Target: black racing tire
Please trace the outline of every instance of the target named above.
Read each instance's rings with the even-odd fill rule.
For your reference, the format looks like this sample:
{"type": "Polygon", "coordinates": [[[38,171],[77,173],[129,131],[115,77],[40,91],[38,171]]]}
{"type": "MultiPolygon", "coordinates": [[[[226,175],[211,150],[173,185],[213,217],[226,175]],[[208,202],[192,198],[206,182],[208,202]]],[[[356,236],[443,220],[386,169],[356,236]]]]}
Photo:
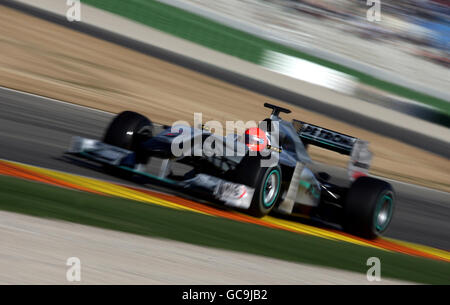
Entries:
{"type": "Polygon", "coordinates": [[[266,215],[271,211],[278,201],[281,193],[282,177],[281,168],[277,165],[270,167],[261,167],[261,158],[254,156],[249,157],[247,156],[240,163],[235,172],[235,181],[238,183],[244,184],[255,189],[250,207],[247,211],[249,214],[255,217],[262,217],[266,215]]]}
{"type": "Polygon", "coordinates": [[[343,226],[345,231],[354,235],[369,239],[373,239],[383,234],[387,229],[392,219],[395,207],[395,194],[392,186],[388,183],[382,180],[369,177],[360,177],[353,183],[348,191],[344,208],[344,213],[343,226]]]}
{"type": "Polygon", "coordinates": [[[145,137],[151,137],[153,132],[153,125],[151,121],[143,115],[130,111],[124,111],[116,116],[110,124],[104,135],[103,141],[104,143],[130,150],[135,151],[137,148],[139,137],[142,137],[142,132],[145,131],[145,137]]]}

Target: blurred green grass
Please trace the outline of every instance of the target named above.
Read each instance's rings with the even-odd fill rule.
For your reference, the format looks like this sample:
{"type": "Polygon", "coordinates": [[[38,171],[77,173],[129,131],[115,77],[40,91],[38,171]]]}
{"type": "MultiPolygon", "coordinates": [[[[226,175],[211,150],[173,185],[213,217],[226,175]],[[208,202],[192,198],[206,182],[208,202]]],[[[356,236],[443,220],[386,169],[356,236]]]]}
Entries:
{"type": "Polygon", "coordinates": [[[261,62],[264,50],[269,50],[301,58],[356,77],[363,83],[403,97],[417,101],[433,107],[450,117],[450,102],[401,86],[385,81],[335,63],[265,40],[238,30],[233,29],[213,21],[168,5],[152,0],[83,0],[84,3],[106,10],[162,31],[207,47],[257,64],[261,62]]]}
{"type": "Polygon", "coordinates": [[[123,199],[80,192],[10,177],[0,176],[0,210],[4,210],[52,219],[56,219],[147,236],[158,237],[211,247],[243,252],[285,260],[348,270],[365,274],[368,269],[366,262],[369,257],[379,257],[382,265],[382,277],[395,278],[415,282],[433,284],[450,284],[450,263],[398,254],[342,242],[338,242],[264,227],[196,213],[166,208],[123,199]]]}

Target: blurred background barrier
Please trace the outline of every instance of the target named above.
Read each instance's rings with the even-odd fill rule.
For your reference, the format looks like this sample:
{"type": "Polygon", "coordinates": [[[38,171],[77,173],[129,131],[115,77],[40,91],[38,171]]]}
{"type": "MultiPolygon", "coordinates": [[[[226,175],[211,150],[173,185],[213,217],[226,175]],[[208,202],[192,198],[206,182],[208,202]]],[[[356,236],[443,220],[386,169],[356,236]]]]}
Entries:
{"type": "MultiPolygon", "coordinates": [[[[96,0],[83,0],[83,16],[82,21],[145,43],[149,43],[158,47],[249,77],[289,90],[346,110],[373,117],[384,122],[413,130],[418,130],[434,137],[445,138],[448,131],[443,132],[432,126],[423,123],[438,124],[448,128],[450,124],[450,102],[397,85],[331,62],[264,39],[188,12],[153,0],[136,1],[96,0]],[[266,63],[265,56],[271,52],[284,55],[288,58],[295,58],[333,70],[353,80],[352,88],[346,97],[333,95],[325,91],[321,92],[320,87],[314,88],[303,83],[276,76],[270,69],[271,74],[239,61],[243,59],[249,63],[254,63],[262,67],[266,63]],[[422,119],[418,121],[411,120],[404,116],[398,117],[399,113],[422,119]],[[134,28],[130,28],[131,20],[135,21],[134,28]],[[215,55],[207,49],[218,51],[215,55]],[[165,32],[174,36],[164,36],[165,32]],[[176,40],[175,36],[185,40],[176,40]],[[101,8],[94,12],[94,7],[101,8]],[[209,48],[202,50],[200,46],[209,48]],[[84,5],[88,3],[94,6],[84,5]]],[[[64,15],[68,8],[65,0],[41,0],[37,2],[29,0],[4,1],[7,2],[21,2],[47,9],[64,15]]],[[[242,1],[231,0],[226,2],[230,4],[237,2],[245,4],[259,2],[255,0],[242,1]]],[[[297,71],[297,77],[303,80],[309,76],[303,71],[297,71]]],[[[214,2],[205,2],[218,4],[223,3],[219,0],[214,2]]],[[[426,73],[408,73],[412,76],[426,73]]],[[[265,28],[254,26],[250,30],[265,28]]],[[[346,45],[347,41],[341,39],[341,44],[346,45]]],[[[182,0],[189,5],[191,0],[182,0]]],[[[350,43],[348,48],[357,48],[350,43]]],[[[266,16],[267,24],[272,20],[266,16]]],[[[260,12],[264,16],[265,9],[260,12]]],[[[242,20],[234,22],[238,25],[242,20]]],[[[417,68],[410,64],[411,69],[417,68]]],[[[199,3],[204,0],[194,0],[199,3]]],[[[220,11],[219,5],[216,11],[220,11]]],[[[385,53],[380,52],[379,56],[385,53]]],[[[301,40],[291,40],[296,42],[301,40]]]]}
{"type": "Polygon", "coordinates": [[[157,29],[242,59],[260,64],[265,51],[269,50],[304,59],[355,77],[363,84],[382,90],[409,100],[414,100],[434,108],[448,116],[450,112],[449,93],[447,87],[449,72],[447,67],[418,56],[424,52],[435,52],[433,57],[446,56],[448,50],[435,48],[436,44],[427,39],[428,31],[414,23],[400,22],[400,18],[396,18],[395,11],[387,5],[383,6],[382,22],[377,24],[368,22],[366,18],[367,7],[364,1],[343,1],[345,9],[338,5],[325,8],[319,5],[329,1],[305,1],[219,0],[215,1],[199,0],[147,0],[143,1],[131,0],[127,1],[111,0],[84,0],[83,2],[129,18],[157,29]],[[162,1],[183,7],[183,10],[161,3],[162,1]],[[390,28],[400,28],[411,25],[412,29],[404,30],[394,30],[390,28]],[[357,2],[358,9],[349,14],[350,10],[355,8],[357,2]],[[317,13],[311,15],[310,9],[317,13]],[[323,59],[326,53],[329,59],[323,59]],[[200,13],[209,18],[202,18],[200,13]],[[196,13],[189,13],[186,9],[196,13]]]}
{"type": "Polygon", "coordinates": [[[356,83],[357,79],[344,73],[319,65],[318,64],[295,57],[268,50],[264,52],[264,54],[260,64],[268,69],[303,81],[341,92],[347,94],[354,94],[356,87],[356,83]]]}

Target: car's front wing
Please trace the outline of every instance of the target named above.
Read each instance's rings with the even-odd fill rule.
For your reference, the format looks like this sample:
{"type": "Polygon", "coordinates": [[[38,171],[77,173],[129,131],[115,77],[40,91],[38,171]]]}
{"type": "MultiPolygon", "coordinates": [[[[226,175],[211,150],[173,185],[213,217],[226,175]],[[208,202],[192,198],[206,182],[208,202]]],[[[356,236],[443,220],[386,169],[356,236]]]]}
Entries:
{"type": "Polygon", "coordinates": [[[166,178],[162,176],[154,175],[145,171],[139,170],[139,166],[135,162],[135,153],[131,151],[104,143],[98,140],[88,139],[76,136],[72,140],[68,150],[66,153],[75,156],[93,161],[113,167],[118,170],[142,177],[149,183],[157,183],[183,190],[191,191],[198,195],[206,195],[214,198],[222,202],[227,206],[244,209],[249,209],[253,196],[255,190],[248,186],[224,180],[218,177],[203,174],[199,174],[192,178],[180,181],[166,178]]]}

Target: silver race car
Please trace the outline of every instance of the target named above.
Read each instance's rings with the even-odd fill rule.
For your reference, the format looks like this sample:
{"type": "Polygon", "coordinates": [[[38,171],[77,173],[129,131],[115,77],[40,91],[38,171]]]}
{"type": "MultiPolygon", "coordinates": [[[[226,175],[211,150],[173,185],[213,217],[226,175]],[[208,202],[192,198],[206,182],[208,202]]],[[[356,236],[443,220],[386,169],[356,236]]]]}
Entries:
{"type": "Polygon", "coordinates": [[[367,176],[372,156],[367,142],[350,136],[297,120],[290,122],[281,119],[280,113],[290,113],[290,110],[266,103],[265,107],[272,109],[272,115],[254,127],[248,128],[243,135],[234,133],[224,136],[216,134],[206,126],[191,127],[182,125],[166,126],[153,124],[149,119],[135,112],[125,111],[116,116],[107,128],[102,141],[78,137],[74,137],[67,154],[100,163],[115,174],[126,176],[146,184],[160,184],[235,208],[243,210],[256,217],[262,217],[271,212],[286,214],[303,214],[316,220],[339,225],[345,231],[371,240],[380,235],[388,228],[394,211],[395,197],[392,186],[387,182],[367,176]],[[350,156],[347,182],[344,186],[330,183],[330,174],[323,172],[315,173],[307,149],[310,144],[350,156]]]}

